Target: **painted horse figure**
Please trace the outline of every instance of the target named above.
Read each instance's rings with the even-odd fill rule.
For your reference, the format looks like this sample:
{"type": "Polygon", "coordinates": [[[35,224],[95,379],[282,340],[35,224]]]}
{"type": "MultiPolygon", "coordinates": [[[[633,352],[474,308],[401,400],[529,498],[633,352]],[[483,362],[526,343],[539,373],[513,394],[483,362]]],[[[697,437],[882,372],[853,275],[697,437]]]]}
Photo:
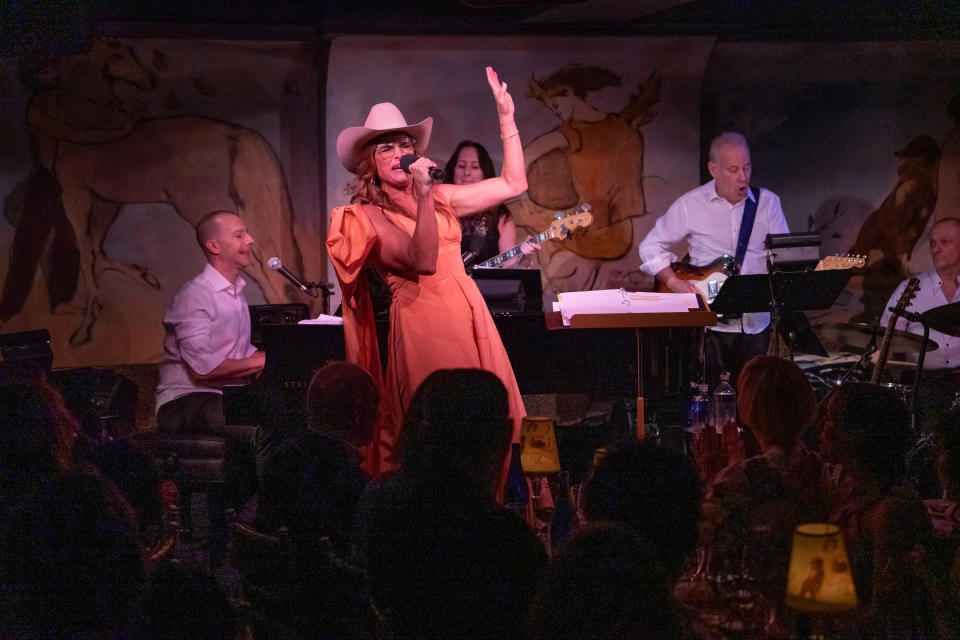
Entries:
{"type": "Polygon", "coordinates": [[[194,226],[207,212],[222,209],[237,211],[254,237],[253,260],[246,273],[259,285],[269,303],[285,302],[291,298],[267,264],[270,255],[291,256],[300,271],[300,251],[295,240],[290,198],[279,162],[268,143],[256,132],[240,126],[204,118],[182,117],[139,121],[128,136],[112,142],[92,145],[60,144],[54,168],[62,190],[63,205],[80,244],[80,274],[88,295],[83,321],[71,339],[72,345],[88,342],[99,302],[98,276],[111,268],[159,289],[159,282],[146,268],[112,261],[103,252],[102,243],[122,204],[158,202],[172,204],[178,214],[194,226]]]}
{"type": "MultiPolygon", "coordinates": [[[[145,267],[113,261],[104,252],[102,242],[124,203],[169,203],[192,227],[209,211],[224,209],[236,211],[244,220],[255,240],[252,262],[246,273],[259,285],[268,303],[290,302],[293,287],[282,283],[266,265],[270,255],[284,256],[298,271],[302,266],[302,256],[294,235],[291,199],[281,165],[270,144],[257,131],[235,124],[202,117],[170,117],[123,122],[122,117],[114,134],[73,135],[71,125],[56,133],[50,123],[31,120],[31,132],[39,149],[54,152],[39,154],[59,184],[64,212],[74,232],[79,251],[79,274],[87,295],[81,322],[69,340],[74,346],[89,342],[100,304],[99,275],[112,269],[159,290],[160,283],[145,267]]],[[[133,51],[118,42],[96,42],[90,56],[103,55],[100,77],[109,85],[124,80],[144,89],[153,87],[152,74],[140,65],[133,51]]]]}

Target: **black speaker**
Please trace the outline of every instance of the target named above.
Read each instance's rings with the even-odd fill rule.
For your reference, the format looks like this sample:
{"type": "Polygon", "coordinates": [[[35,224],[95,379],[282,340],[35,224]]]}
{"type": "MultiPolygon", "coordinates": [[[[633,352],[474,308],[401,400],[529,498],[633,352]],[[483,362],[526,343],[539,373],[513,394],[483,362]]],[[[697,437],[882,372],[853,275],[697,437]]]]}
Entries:
{"type": "Polygon", "coordinates": [[[50,336],[47,329],[0,335],[0,356],[3,360],[0,369],[4,375],[14,375],[36,372],[43,374],[48,373],[52,367],[53,356],[50,344],[50,336]]]}

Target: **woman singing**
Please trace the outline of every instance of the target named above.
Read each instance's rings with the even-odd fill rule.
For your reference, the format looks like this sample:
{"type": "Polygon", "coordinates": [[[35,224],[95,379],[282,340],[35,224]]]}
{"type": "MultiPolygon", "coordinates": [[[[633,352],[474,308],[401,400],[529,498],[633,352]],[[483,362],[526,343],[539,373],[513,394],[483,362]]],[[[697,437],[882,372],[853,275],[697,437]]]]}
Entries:
{"type": "Polygon", "coordinates": [[[380,423],[366,463],[372,474],[398,466],[396,445],[403,416],[418,385],[436,369],[478,367],[496,374],[508,389],[515,441],[525,411],[508,357],[478,288],[465,273],[460,251],[460,217],[491,208],[527,190],[522,149],[514,119],[514,102],[492,67],[485,70],[497,106],[504,159],[501,176],[465,185],[438,184],[429,173],[437,164],[422,156],[403,170],[401,157],[426,152],[432,127],[432,117],[410,126],[392,102],[372,106],[364,126],[347,128],[338,136],[337,153],[343,165],[357,177],[351,188],[351,205],[332,210],[327,246],[341,286],[347,357],[381,380],[373,312],[363,268],[367,263],[384,275],[392,293],[388,358],[380,423]]]}

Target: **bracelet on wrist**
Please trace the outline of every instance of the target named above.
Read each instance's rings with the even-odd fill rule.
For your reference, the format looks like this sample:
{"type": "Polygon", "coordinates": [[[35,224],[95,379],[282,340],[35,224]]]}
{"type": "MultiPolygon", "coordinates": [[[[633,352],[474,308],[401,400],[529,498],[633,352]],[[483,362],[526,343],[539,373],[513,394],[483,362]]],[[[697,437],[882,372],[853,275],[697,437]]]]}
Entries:
{"type": "Polygon", "coordinates": [[[500,136],[502,141],[505,141],[513,137],[518,135],[519,131],[518,130],[514,130],[513,132],[506,135],[502,135],[500,136]]]}

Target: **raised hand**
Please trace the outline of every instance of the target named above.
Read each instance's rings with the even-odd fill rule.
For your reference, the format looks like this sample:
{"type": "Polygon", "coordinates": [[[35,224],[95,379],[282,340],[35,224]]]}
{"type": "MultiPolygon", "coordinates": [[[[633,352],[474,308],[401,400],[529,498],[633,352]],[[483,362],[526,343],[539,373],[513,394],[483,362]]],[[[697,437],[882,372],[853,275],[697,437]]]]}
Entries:
{"type": "Polygon", "coordinates": [[[512,97],[508,91],[506,82],[500,82],[497,74],[491,66],[486,66],[486,73],[487,79],[493,93],[497,106],[499,116],[503,117],[506,116],[512,117],[515,109],[512,97]]]}

